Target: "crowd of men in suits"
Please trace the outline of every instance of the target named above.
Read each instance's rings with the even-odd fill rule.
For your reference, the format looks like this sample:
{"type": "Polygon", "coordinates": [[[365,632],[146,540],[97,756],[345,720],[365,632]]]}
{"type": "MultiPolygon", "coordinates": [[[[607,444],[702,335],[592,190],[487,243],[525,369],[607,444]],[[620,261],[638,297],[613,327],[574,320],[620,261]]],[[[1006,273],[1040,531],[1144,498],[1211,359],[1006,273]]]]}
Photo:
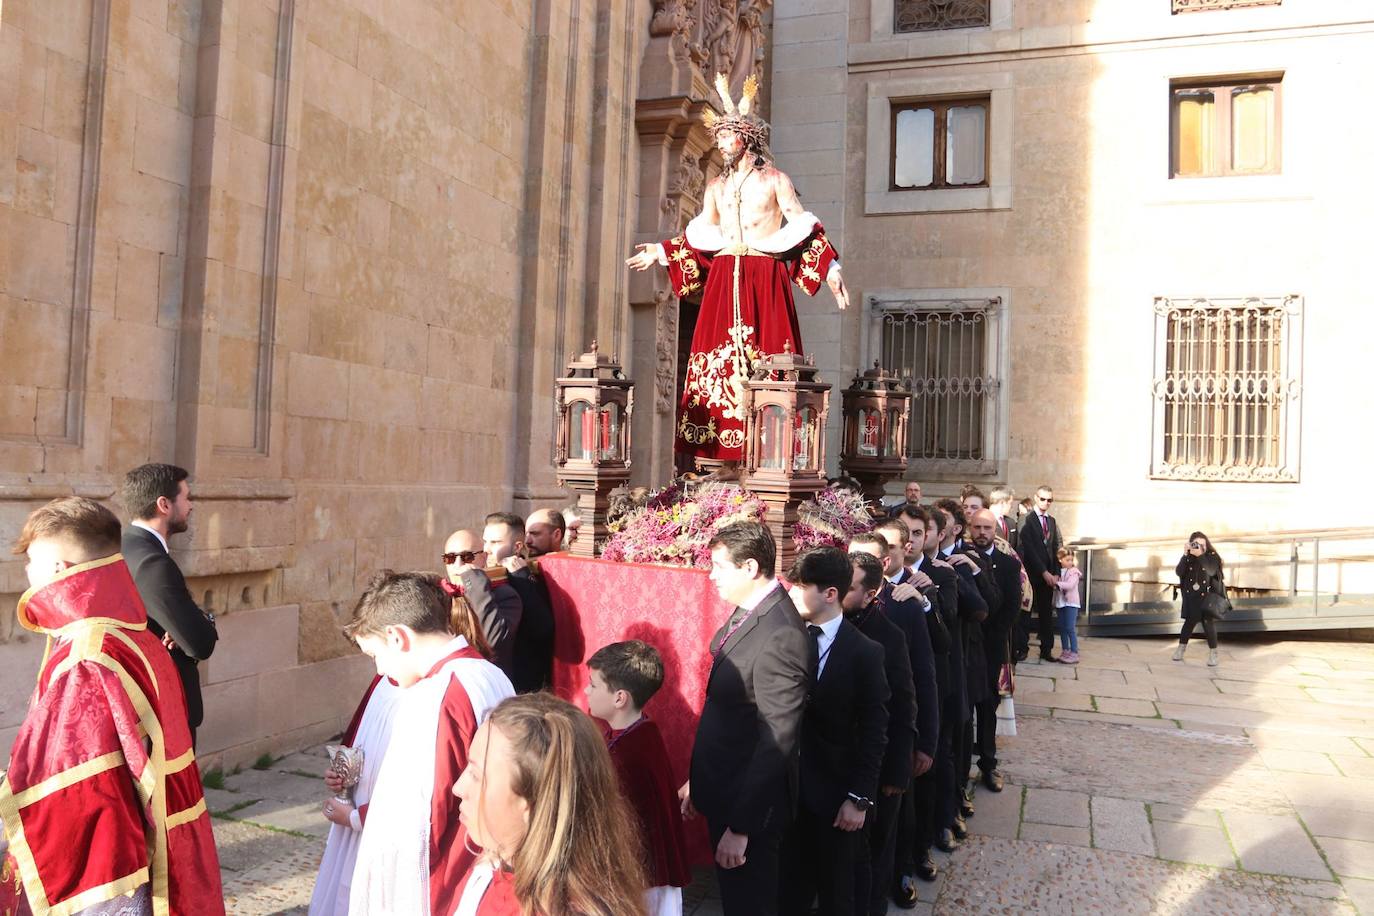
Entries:
{"type": "Polygon", "coordinates": [[[916,905],[918,882],[938,877],[931,847],[952,851],[967,837],[975,790],[1003,791],[997,748],[996,717],[1003,670],[1028,654],[1029,624],[1024,608],[1040,617],[1040,655],[1051,659],[1053,628],[1044,626],[1044,593],[1057,569],[1056,551],[1062,538],[1051,514],[1053,491],[1043,486],[1019,522],[1010,490],[995,489],[990,498],[971,485],[956,498],[923,505],[915,482],[885,520],[846,546],[808,550],[786,573],[786,590],[773,576],[776,546],[765,526],[744,522],[725,527],[712,542],[711,581],[735,610],[711,640],[712,669],[692,754],[691,779],[680,790],[684,814],[703,813],[710,829],[725,914],[884,914],[891,900],[904,909],[916,905]]]}

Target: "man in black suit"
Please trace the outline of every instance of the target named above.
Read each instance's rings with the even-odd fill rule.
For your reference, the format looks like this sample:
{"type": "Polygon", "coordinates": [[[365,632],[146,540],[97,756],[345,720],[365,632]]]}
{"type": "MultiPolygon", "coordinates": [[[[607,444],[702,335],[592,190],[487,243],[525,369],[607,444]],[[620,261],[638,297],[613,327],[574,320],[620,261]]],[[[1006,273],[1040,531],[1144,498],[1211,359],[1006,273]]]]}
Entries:
{"type": "Polygon", "coordinates": [[[1054,498],[1052,489],[1046,485],[1037,488],[1033,511],[1026,516],[1020,530],[1018,545],[1032,587],[1034,612],[1036,616],[1039,639],[1039,653],[1041,661],[1052,661],[1055,615],[1053,599],[1060,569],[1057,552],[1062,545],[1062,540],[1056,520],[1049,514],[1054,498]]]}
{"type": "Polygon", "coordinates": [[[514,682],[516,674],[514,666],[515,644],[523,613],[523,603],[509,581],[509,574],[502,570],[495,570],[490,578],[485,570],[487,559],[477,532],[462,528],[452,533],[446,541],[441,558],[449,581],[462,586],[492,653],[492,661],[514,682]]]}
{"type": "MultiPolygon", "coordinates": [[[[873,814],[866,822],[867,852],[856,871],[855,912],[885,916],[897,852],[898,826],[907,803],[917,760],[916,740],[918,736],[916,688],[906,636],[897,623],[886,614],[887,606],[881,598],[887,584],[884,562],[873,552],[874,547],[890,550],[880,535],[868,534],[864,543],[850,543],[854,579],[842,602],[845,617],[864,635],[883,646],[885,674],[889,689],[887,742],[873,814]]],[[[930,751],[921,752],[921,772],[928,771],[933,758],[930,751]]],[[[917,619],[920,637],[925,638],[925,621],[917,619]]]]}
{"type": "Polygon", "coordinates": [[[808,914],[813,898],[819,901],[819,916],[853,916],[861,911],[855,897],[855,870],[863,856],[865,824],[875,803],[887,739],[889,690],[884,671],[884,647],[866,637],[843,616],[841,601],[852,585],[853,573],[848,555],[836,547],[811,549],[797,558],[788,574],[792,602],[807,625],[817,661],[816,673],[801,729],[800,772],[800,803],[795,821],[786,832],[782,846],[783,869],[778,892],[778,909],[785,916],[808,914]]]}
{"type": "Polygon", "coordinates": [[[922,490],[920,482],[914,481],[907,481],[904,487],[904,501],[891,508],[888,512],[888,517],[895,518],[899,516],[904,508],[908,506],[919,506],[922,496],[922,490]]]}
{"type": "Polygon", "coordinates": [[[1003,780],[997,769],[996,742],[996,711],[1000,699],[997,682],[1002,665],[1010,660],[1010,642],[1012,630],[1020,611],[1020,564],[1015,555],[1002,552],[995,547],[996,517],[989,509],[978,511],[970,521],[970,532],[974,546],[987,558],[990,573],[997,584],[1001,599],[996,607],[992,607],[983,625],[983,642],[991,696],[976,706],[976,736],[974,747],[978,753],[978,765],[984,786],[995,792],[1002,792],[1003,780]]]}
{"type": "Polygon", "coordinates": [[[1014,552],[1018,552],[1019,532],[1016,522],[1015,499],[1014,491],[1008,487],[994,487],[990,494],[990,504],[987,508],[992,510],[997,522],[997,534],[1006,541],[1014,552]]]}
{"type": "Polygon", "coordinates": [[[800,728],[815,665],[811,641],[793,603],[774,576],[776,545],[768,529],[757,522],[740,522],[722,527],[711,540],[711,580],[721,597],[736,609],[711,639],[712,665],[692,752],[689,780],[679,791],[684,817],[700,811],[706,818],[715,854],[716,870],[725,916],[768,916],[777,912],[778,894],[779,842],[792,817],[797,795],[800,728]]]}
{"type": "Polygon", "coordinates": [[[197,666],[199,661],[210,658],[218,638],[213,615],[201,610],[193,599],[178,565],[169,555],[168,538],[187,530],[192,506],[187,470],[169,464],[145,464],[126,473],[120,497],[132,520],[122,533],[121,551],[148,614],[150,631],[160,638],[168,648],[183,685],[192,742],[205,716],[197,666]]]}
{"type": "Polygon", "coordinates": [[[554,649],[554,618],[546,584],[534,571],[526,559],[524,518],[512,513],[490,513],[485,519],[483,534],[483,547],[487,555],[487,562],[505,567],[508,573],[507,581],[521,599],[522,611],[519,626],[514,635],[512,657],[512,684],[517,693],[537,692],[552,686],[552,665],[554,649]]]}

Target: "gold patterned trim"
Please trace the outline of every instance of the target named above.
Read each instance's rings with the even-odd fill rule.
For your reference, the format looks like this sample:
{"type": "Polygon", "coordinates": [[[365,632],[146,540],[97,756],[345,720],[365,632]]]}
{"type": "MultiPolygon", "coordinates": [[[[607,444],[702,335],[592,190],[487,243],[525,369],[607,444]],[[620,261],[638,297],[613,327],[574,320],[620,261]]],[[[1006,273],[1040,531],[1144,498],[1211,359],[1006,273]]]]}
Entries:
{"type": "Polygon", "coordinates": [[[170,775],[180,772],[195,762],[195,756],[194,749],[188,749],[184,754],[173,760],[168,761],[166,772],[170,775]]]}
{"type": "Polygon", "coordinates": [[[78,782],[120,766],[125,762],[122,752],[114,751],[81,763],[14,794],[15,802],[18,807],[27,807],[78,782]]]}
{"type": "Polygon", "coordinates": [[[125,644],[138,658],[142,664],[150,683],[160,699],[160,685],[150,662],[140,647],[125,633],[117,629],[112,629],[107,631],[110,635],[125,644]]]}
{"type": "Polygon", "coordinates": [[[145,867],[132,874],[84,892],[47,910],[48,916],[69,916],[96,904],[134,893],[138,888],[149,883],[149,869],[145,867]]]}
{"type": "Polygon", "coordinates": [[[167,828],[168,832],[175,828],[194,821],[207,812],[206,800],[202,798],[196,805],[167,816],[167,828]]]}

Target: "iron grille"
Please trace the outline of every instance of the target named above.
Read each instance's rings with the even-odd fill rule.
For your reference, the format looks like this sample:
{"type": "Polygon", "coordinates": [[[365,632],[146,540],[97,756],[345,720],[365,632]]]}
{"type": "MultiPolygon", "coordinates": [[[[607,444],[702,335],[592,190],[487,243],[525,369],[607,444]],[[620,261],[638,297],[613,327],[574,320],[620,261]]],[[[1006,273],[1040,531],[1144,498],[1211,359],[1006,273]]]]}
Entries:
{"type": "Polygon", "coordinates": [[[1153,476],[1173,479],[1252,481],[1296,481],[1296,425],[1300,387],[1299,371],[1301,301],[1297,296],[1275,298],[1211,299],[1156,299],[1155,456],[1153,476]]]}
{"type": "Polygon", "coordinates": [[[996,440],[998,378],[994,375],[1000,336],[992,320],[1001,299],[951,300],[889,309],[881,315],[881,357],[884,368],[911,379],[914,397],[909,432],[909,456],[913,462],[955,462],[958,469],[979,473],[996,471],[992,447],[996,440]]]}
{"type": "Polygon", "coordinates": [[[1282,0],[1172,0],[1172,13],[1218,10],[1249,7],[1281,5],[1282,0]]]}
{"type": "Polygon", "coordinates": [[[895,0],[894,31],[898,33],[986,26],[990,23],[989,0],[895,0]]]}

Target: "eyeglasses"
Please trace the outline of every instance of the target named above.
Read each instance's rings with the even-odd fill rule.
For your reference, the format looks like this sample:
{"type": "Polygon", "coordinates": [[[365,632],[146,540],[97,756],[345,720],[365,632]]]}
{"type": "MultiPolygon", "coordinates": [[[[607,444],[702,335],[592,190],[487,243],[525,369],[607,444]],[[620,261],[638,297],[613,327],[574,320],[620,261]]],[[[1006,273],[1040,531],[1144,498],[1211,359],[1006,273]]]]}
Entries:
{"type": "Polygon", "coordinates": [[[1037,497],[1038,500],[1045,503],[1053,503],[1055,498],[1051,497],[1037,497]]]}
{"type": "Polygon", "coordinates": [[[471,551],[462,551],[458,552],[446,552],[441,555],[441,559],[445,565],[453,565],[460,561],[464,564],[471,564],[477,556],[477,552],[471,551]]]}

